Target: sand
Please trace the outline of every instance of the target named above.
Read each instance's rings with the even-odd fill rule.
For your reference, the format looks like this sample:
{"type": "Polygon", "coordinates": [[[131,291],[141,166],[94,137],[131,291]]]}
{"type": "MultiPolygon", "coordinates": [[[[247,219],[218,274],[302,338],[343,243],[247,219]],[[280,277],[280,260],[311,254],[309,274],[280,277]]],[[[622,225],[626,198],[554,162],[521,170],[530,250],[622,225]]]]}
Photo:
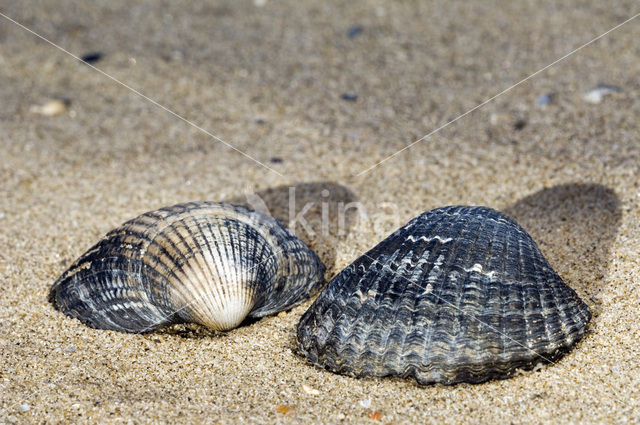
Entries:
{"type": "Polygon", "coordinates": [[[640,422],[640,267],[640,176],[639,20],[629,23],[364,174],[357,174],[639,12],[637,2],[466,1],[436,2],[209,2],[78,2],[50,1],[0,2],[0,11],[76,55],[102,52],[95,66],[240,150],[246,157],[0,16],[0,362],[0,423],[456,423],[629,423],[640,422]],[[330,278],[404,222],[427,209],[452,204],[483,204],[509,213],[531,233],[552,265],[589,305],[594,315],[587,336],[561,361],[507,380],[471,385],[421,387],[408,379],[352,379],[319,370],[295,355],[295,325],[311,302],[221,335],[195,326],[180,326],[141,336],[91,329],[55,311],[46,301],[50,285],[67,266],[108,230],[145,211],[189,200],[230,200],[260,204],[286,223],[289,219],[290,186],[295,189],[296,213],[312,202],[297,233],[323,258],[330,278]],[[586,101],[583,93],[601,82],[622,88],[595,105],[586,101]],[[64,102],[56,116],[38,108],[54,98],[64,102]],[[340,219],[340,205],[356,202],[359,207],[340,219]],[[550,105],[538,105],[538,96],[554,93],[550,105]],[[327,228],[322,227],[323,202],[328,213],[327,228]]]}

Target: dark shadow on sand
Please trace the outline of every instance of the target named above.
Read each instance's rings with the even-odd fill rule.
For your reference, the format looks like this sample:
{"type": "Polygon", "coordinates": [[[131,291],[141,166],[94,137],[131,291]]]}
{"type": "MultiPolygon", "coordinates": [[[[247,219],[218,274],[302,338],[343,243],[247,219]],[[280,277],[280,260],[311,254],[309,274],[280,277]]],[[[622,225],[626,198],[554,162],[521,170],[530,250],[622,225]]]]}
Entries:
{"type": "Polygon", "coordinates": [[[598,294],[603,291],[609,264],[611,246],[616,236],[621,219],[621,203],[614,191],[600,184],[571,183],[556,186],[539,191],[506,208],[504,212],[513,218],[529,232],[553,267],[559,274],[592,308],[592,313],[598,314],[598,294]]]}
{"type": "MultiPolygon", "coordinates": [[[[187,339],[199,339],[208,338],[206,339],[224,337],[229,331],[219,331],[208,328],[205,326],[195,323],[179,323],[177,324],[172,324],[149,333],[148,335],[156,335],[160,334],[176,336],[187,339]]],[[[260,321],[262,318],[247,317],[242,322],[237,328],[251,326],[260,321]]]]}
{"type": "Polygon", "coordinates": [[[234,204],[246,206],[269,214],[291,230],[316,253],[327,267],[327,278],[335,274],[334,265],[336,257],[336,249],[340,242],[344,240],[357,219],[357,209],[349,208],[349,204],[357,202],[357,197],[349,188],[332,182],[320,181],[321,182],[299,183],[275,187],[226,200],[234,204]]]}

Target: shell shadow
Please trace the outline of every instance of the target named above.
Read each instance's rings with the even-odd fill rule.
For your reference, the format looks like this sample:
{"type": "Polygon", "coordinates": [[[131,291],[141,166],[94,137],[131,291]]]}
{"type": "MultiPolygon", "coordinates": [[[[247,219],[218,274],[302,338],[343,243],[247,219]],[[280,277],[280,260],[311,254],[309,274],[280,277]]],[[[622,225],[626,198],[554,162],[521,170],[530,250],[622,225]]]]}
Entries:
{"type": "MultiPolygon", "coordinates": [[[[195,323],[179,323],[160,328],[148,334],[150,335],[165,335],[176,336],[185,339],[210,339],[223,337],[229,332],[217,331],[195,323]]],[[[246,317],[238,327],[247,327],[259,322],[262,318],[246,317]]]]}
{"type": "MultiPolygon", "coordinates": [[[[183,324],[175,324],[161,328],[149,334],[150,335],[166,335],[177,336],[186,339],[209,339],[221,337],[225,334],[224,332],[216,331],[197,324],[187,323],[183,324]]],[[[243,324],[240,326],[244,326],[244,322],[243,324]]]]}
{"type": "Polygon", "coordinates": [[[325,181],[318,182],[299,183],[274,187],[257,192],[247,192],[244,196],[233,198],[226,201],[238,205],[242,205],[269,214],[290,229],[318,255],[327,268],[327,277],[335,274],[334,265],[336,257],[336,249],[341,241],[345,239],[357,218],[357,196],[348,188],[339,184],[325,181]]]}
{"type": "Polygon", "coordinates": [[[590,306],[595,317],[598,313],[599,294],[603,291],[607,273],[611,245],[616,236],[621,220],[621,201],[613,190],[600,184],[580,183],[571,183],[556,186],[539,191],[504,209],[505,213],[513,218],[528,231],[552,266],[559,274],[590,306]]]}

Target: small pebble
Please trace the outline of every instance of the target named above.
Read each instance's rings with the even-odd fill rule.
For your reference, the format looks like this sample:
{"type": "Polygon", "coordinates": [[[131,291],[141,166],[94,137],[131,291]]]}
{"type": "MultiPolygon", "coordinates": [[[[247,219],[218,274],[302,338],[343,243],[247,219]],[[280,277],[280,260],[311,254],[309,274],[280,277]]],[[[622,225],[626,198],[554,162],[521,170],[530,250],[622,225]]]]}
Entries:
{"type": "Polygon", "coordinates": [[[293,407],[285,405],[279,405],[276,409],[277,412],[282,414],[285,415],[286,415],[294,411],[295,410],[293,407]]]}
{"type": "Polygon", "coordinates": [[[80,58],[82,61],[91,64],[99,61],[103,57],[102,53],[98,52],[93,52],[86,54],[80,58]]]}
{"type": "Polygon", "coordinates": [[[363,30],[363,27],[359,25],[355,25],[350,27],[347,31],[347,36],[352,39],[362,34],[363,30]]]}
{"type": "Polygon", "coordinates": [[[612,85],[601,84],[589,90],[585,93],[584,98],[588,103],[597,104],[601,103],[604,97],[613,93],[617,93],[622,92],[622,88],[612,85]]]}
{"type": "Polygon", "coordinates": [[[254,5],[257,7],[262,7],[266,5],[267,1],[268,0],[254,0],[254,5]]]}
{"type": "Polygon", "coordinates": [[[66,101],[58,100],[51,100],[42,105],[35,105],[31,106],[30,111],[33,113],[39,114],[45,116],[55,116],[63,113],[67,111],[68,106],[70,102],[66,101]]]}
{"type": "Polygon", "coordinates": [[[512,121],[512,117],[508,114],[504,113],[492,113],[490,117],[490,124],[494,126],[501,125],[510,121],[512,121]]]}
{"type": "Polygon", "coordinates": [[[366,409],[371,407],[371,400],[369,399],[363,399],[359,401],[360,406],[366,409]]]}
{"type": "Polygon", "coordinates": [[[516,131],[519,131],[523,129],[526,125],[526,121],[523,119],[518,119],[514,124],[513,126],[516,131]]]}
{"type": "Polygon", "coordinates": [[[271,159],[270,157],[270,162],[273,163],[282,163],[283,161],[283,159],[279,157],[272,157],[271,159]]]}
{"type": "Polygon", "coordinates": [[[544,106],[548,105],[552,103],[555,97],[555,93],[549,93],[541,95],[537,98],[536,104],[540,106],[544,106]]]}
{"type": "Polygon", "coordinates": [[[263,125],[267,122],[263,119],[258,119],[254,122],[257,122],[255,123],[259,125],[263,125]]]}
{"type": "Polygon", "coordinates": [[[27,403],[23,403],[25,404],[21,404],[18,406],[18,410],[21,412],[25,412],[29,410],[31,406],[27,403]]]}
{"type": "Polygon", "coordinates": [[[306,394],[313,395],[315,396],[320,394],[320,391],[307,384],[303,384],[302,387],[303,390],[306,394]]]}
{"type": "Polygon", "coordinates": [[[382,417],[382,415],[380,412],[376,411],[372,411],[369,415],[370,419],[374,420],[375,421],[380,421],[382,417]]]}
{"type": "Polygon", "coordinates": [[[348,101],[354,102],[356,101],[358,97],[357,94],[351,93],[344,93],[341,95],[341,99],[348,101]]]}

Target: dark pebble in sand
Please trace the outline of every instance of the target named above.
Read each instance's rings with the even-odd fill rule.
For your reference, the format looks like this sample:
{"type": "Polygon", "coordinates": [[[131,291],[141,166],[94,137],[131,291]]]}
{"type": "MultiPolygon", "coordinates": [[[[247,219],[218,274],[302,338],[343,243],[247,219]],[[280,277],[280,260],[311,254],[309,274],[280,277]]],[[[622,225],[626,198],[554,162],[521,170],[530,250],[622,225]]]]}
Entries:
{"type": "Polygon", "coordinates": [[[97,62],[102,59],[103,54],[99,52],[93,52],[91,53],[85,54],[85,55],[81,57],[81,60],[87,63],[93,63],[97,62]]]}
{"type": "Polygon", "coordinates": [[[348,101],[354,102],[356,101],[358,97],[357,94],[349,93],[344,93],[341,95],[341,99],[348,101]]]}
{"type": "Polygon", "coordinates": [[[283,161],[283,159],[279,157],[272,157],[271,159],[270,157],[270,162],[273,163],[282,163],[283,161]]]}
{"type": "Polygon", "coordinates": [[[519,131],[523,129],[526,125],[527,124],[525,120],[521,119],[520,119],[516,121],[513,126],[515,130],[519,131]]]}
{"type": "Polygon", "coordinates": [[[363,30],[363,27],[359,25],[355,25],[350,27],[347,31],[347,36],[352,39],[362,34],[363,30]]]}
{"type": "Polygon", "coordinates": [[[258,119],[254,122],[259,125],[263,125],[267,122],[263,119],[258,119]]]}

